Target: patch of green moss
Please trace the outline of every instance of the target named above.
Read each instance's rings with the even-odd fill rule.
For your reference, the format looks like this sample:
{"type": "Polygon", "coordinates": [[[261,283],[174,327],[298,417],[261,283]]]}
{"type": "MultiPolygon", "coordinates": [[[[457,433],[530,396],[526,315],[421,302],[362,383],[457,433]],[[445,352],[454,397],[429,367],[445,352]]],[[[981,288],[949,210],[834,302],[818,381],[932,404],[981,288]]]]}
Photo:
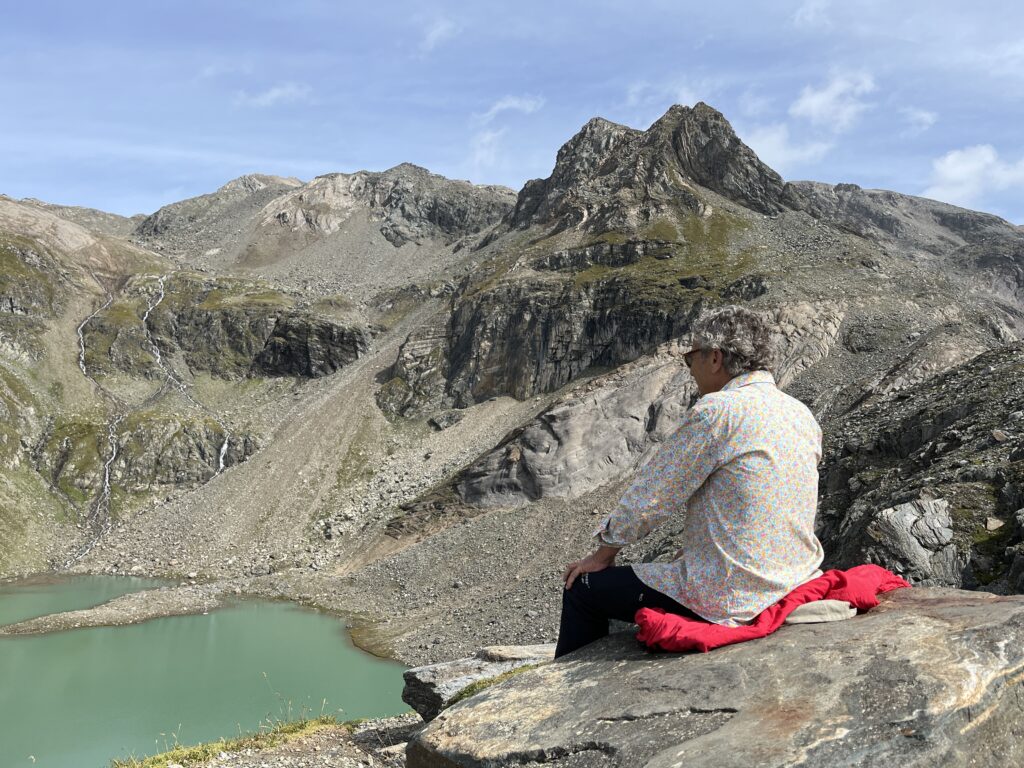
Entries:
{"type": "Polygon", "coordinates": [[[52,307],[55,294],[55,287],[48,274],[25,263],[18,252],[33,251],[41,254],[46,252],[38,243],[28,238],[8,233],[0,232],[0,293],[12,293],[16,291],[26,291],[37,300],[41,299],[47,307],[52,307]]]}
{"type": "Polygon", "coordinates": [[[294,299],[278,291],[271,289],[263,289],[236,283],[228,283],[209,292],[197,306],[201,309],[212,311],[224,309],[251,306],[281,308],[291,308],[295,304],[294,299]]]}
{"type": "Polygon", "coordinates": [[[27,569],[43,571],[49,567],[46,559],[47,539],[52,535],[55,522],[68,519],[66,507],[61,499],[47,487],[43,479],[25,460],[16,466],[5,466],[0,473],[0,540],[0,574],[8,574],[14,571],[27,569]]]}
{"type": "Polygon", "coordinates": [[[989,531],[986,527],[981,526],[974,530],[971,535],[974,552],[994,564],[988,569],[975,568],[975,577],[981,585],[986,585],[996,580],[1006,572],[1008,564],[1002,553],[1011,542],[1013,525],[1005,524],[994,531],[989,531]]]}
{"type": "Polygon", "coordinates": [[[475,682],[460,691],[452,700],[450,706],[469,698],[484,690],[525,672],[541,667],[542,663],[535,663],[522,666],[508,671],[494,677],[475,682]]]}
{"type": "Polygon", "coordinates": [[[99,313],[98,318],[102,318],[106,321],[113,324],[121,326],[133,327],[137,326],[141,327],[142,313],[140,313],[138,303],[133,301],[115,301],[105,310],[99,313]]]}
{"type": "Polygon", "coordinates": [[[42,274],[37,269],[24,263],[17,251],[31,251],[41,255],[49,255],[48,250],[35,240],[29,237],[9,232],[0,232],[0,276],[12,275],[31,276],[42,274]]]}
{"type": "Polygon", "coordinates": [[[736,238],[748,225],[740,219],[729,214],[716,212],[706,220],[691,213],[681,217],[683,242],[679,242],[678,227],[667,219],[658,219],[641,234],[646,238],[670,243],[659,249],[654,249],[635,263],[616,268],[598,265],[590,267],[575,274],[572,279],[575,287],[584,288],[613,279],[622,281],[632,297],[639,301],[676,307],[681,302],[689,302],[698,296],[718,297],[722,289],[735,280],[758,269],[758,263],[752,249],[736,250],[733,244],[736,238]],[[679,284],[680,278],[701,275],[710,281],[712,288],[685,288],[679,284]]]}
{"type": "Polygon", "coordinates": [[[942,495],[950,501],[951,507],[950,513],[953,520],[961,530],[973,530],[976,525],[980,524],[998,508],[998,494],[991,484],[984,482],[966,482],[947,486],[942,489],[942,495]]]}
{"type": "Polygon", "coordinates": [[[208,311],[214,311],[233,308],[258,307],[291,308],[296,303],[294,298],[277,290],[267,282],[222,277],[216,278],[190,273],[179,273],[165,283],[165,299],[161,306],[165,311],[178,311],[189,308],[198,308],[208,311]]]}
{"type": "Polygon", "coordinates": [[[600,242],[612,245],[621,245],[625,243],[629,240],[629,236],[626,233],[609,231],[596,236],[593,242],[600,242]]]}
{"type": "Polygon", "coordinates": [[[679,233],[675,225],[670,221],[666,219],[657,219],[649,225],[643,233],[645,239],[672,242],[678,241],[679,233]]]}
{"type": "Polygon", "coordinates": [[[601,281],[618,273],[621,273],[623,268],[615,268],[603,265],[592,265],[586,269],[576,273],[573,276],[573,285],[578,288],[587,286],[601,281]]]}
{"type": "Polygon", "coordinates": [[[2,365],[0,365],[0,384],[3,388],[0,392],[0,397],[2,397],[10,403],[20,406],[35,406],[37,402],[30,389],[11,371],[2,365]]]}
{"type": "Polygon", "coordinates": [[[272,724],[256,733],[232,739],[223,739],[195,746],[176,746],[168,751],[139,760],[132,757],[122,760],[113,760],[110,768],[166,768],[173,764],[189,767],[199,765],[214,759],[222,752],[236,752],[244,750],[263,750],[286,743],[328,727],[344,726],[351,731],[355,725],[341,724],[332,716],[323,716],[315,718],[272,724]]]}
{"type": "Polygon", "coordinates": [[[85,346],[85,363],[89,370],[103,370],[109,368],[112,359],[118,359],[118,366],[130,372],[141,372],[156,363],[142,325],[143,309],[138,301],[123,300],[113,302],[108,308],[98,313],[82,330],[85,346]]]}
{"type": "Polygon", "coordinates": [[[102,473],[105,452],[108,441],[106,424],[72,418],[60,418],[55,423],[43,447],[47,457],[47,464],[52,474],[49,480],[57,486],[73,504],[82,505],[92,499],[90,493],[81,486],[95,485],[95,478],[102,473]]]}
{"type": "Polygon", "coordinates": [[[509,272],[518,259],[513,255],[505,255],[493,258],[483,263],[478,270],[476,281],[463,294],[463,298],[486,292],[495,287],[509,272]]]}

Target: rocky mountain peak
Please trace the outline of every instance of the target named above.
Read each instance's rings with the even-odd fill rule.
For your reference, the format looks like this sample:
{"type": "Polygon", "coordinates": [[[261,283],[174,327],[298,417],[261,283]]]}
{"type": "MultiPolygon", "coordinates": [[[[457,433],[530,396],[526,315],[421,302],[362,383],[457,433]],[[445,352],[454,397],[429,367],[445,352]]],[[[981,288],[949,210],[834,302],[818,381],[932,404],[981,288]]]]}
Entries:
{"type": "Polygon", "coordinates": [[[559,150],[554,170],[549,178],[526,183],[507,224],[518,229],[536,225],[553,226],[559,231],[575,226],[597,232],[638,226],[657,217],[681,212],[702,213],[707,209],[699,188],[710,190],[759,213],[774,214],[783,208],[781,201],[784,184],[781,176],[759,160],[754,152],[740,140],[723,114],[702,102],[693,107],[674,105],[645,132],[594,117],[559,150]]]}
{"type": "Polygon", "coordinates": [[[221,246],[240,225],[273,198],[303,185],[299,179],[257,174],[249,174],[230,181],[214,192],[166,205],[139,223],[134,233],[136,237],[155,248],[181,254],[194,253],[221,246]]]}
{"type": "Polygon", "coordinates": [[[573,178],[583,178],[599,174],[602,166],[612,155],[642,136],[642,132],[601,118],[596,116],[586,123],[580,131],[561,147],[558,153],[553,175],[567,181],[573,178]]]}
{"type": "Polygon", "coordinates": [[[692,107],[674,105],[644,133],[644,145],[657,165],[666,164],[701,186],[761,213],[774,214],[783,209],[781,202],[783,183],[781,176],[761,161],[749,146],[741,141],[724,115],[702,101],[692,107]]]}
{"type": "Polygon", "coordinates": [[[217,193],[224,193],[241,192],[245,194],[252,194],[269,187],[277,189],[302,186],[303,182],[295,177],[283,177],[261,174],[246,174],[229,182],[218,189],[217,193]]]}
{"type": "Polygon", "coordinates": [[[410,163],[403,163],[383,172],[360,171],[353,174],[336,173],[319,176],[307,185],[277,199],[262,212],[261,226],[282,226],[294,230],[308,230],[328,234],[338,231],[357,209],[361,209],[380,222],[380,231],[395,247],[432,238],[452,240],[477,232],[498,221],[511,207],[515,193],[504,187],[479,187],[465,181],[451,180],[410,163]]]}

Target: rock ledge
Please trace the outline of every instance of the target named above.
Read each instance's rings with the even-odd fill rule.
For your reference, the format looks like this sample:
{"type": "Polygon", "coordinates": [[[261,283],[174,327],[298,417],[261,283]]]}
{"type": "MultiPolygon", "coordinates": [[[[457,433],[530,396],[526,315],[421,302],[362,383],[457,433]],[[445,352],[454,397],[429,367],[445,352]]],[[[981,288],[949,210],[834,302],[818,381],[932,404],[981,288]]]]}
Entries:
{"type": "Polygon", "coordinates": [[[627,634],[616,635],[557,661],[516,676],[442,712],[408,745],[408,768],[555,766],[562,768],[744,766],[860,766],[912,768],[916,766],[998,766],[1020,764],[1024,756],[1024,695],[1024,599],[948,589],[914,588],[888,593],[876,610],[841,623],[787,626],[768,638],[696,655],[649,654],[627,634]]]}

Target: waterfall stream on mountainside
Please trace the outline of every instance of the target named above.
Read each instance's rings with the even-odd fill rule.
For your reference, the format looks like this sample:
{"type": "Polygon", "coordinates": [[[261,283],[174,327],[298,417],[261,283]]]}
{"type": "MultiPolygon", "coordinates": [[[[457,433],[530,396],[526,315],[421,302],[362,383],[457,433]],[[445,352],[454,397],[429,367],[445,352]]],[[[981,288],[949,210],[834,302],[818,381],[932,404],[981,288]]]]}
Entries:
{"type": "Polygon", "coordinates": [[[162,303],[166,296],[165,283],[167,276],[163,275],[158,278],[159,293],[155,301],[151,301],[142,318],[142,327],[148,342],[153,352],[157,364],[166,376],[166,381],[177,387],[179,391],[193,406],[202,411],[209,413],[224,432],[224,440],[220,447],[218,457],[218,467],[214,475],[220,474],[225,468],[225,457],[229,445],[230,433],[224,421],[193,397],[187,385],[164,361],[159,348],[152,335],[148,323],[151,313],[162,303]]]}

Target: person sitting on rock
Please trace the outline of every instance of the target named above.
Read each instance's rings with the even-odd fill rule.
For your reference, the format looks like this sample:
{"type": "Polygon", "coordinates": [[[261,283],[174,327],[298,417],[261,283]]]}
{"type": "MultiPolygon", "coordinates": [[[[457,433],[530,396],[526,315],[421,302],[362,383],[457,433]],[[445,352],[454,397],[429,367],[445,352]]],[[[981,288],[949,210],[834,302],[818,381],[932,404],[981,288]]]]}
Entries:
{"type": "Polygon", "coordinates": [[[739,306],[727,306],[703,314],[694,325],[692,349],[683,356],[701,397],[685,414],[682,424],[642,469],[611,514],[595,530],[597,550],[565,567],[562,611],[556,658],[607,635],[609,618],[631,622],[638,608],[655,607],[727,626],[744,625],[805,581],[819,576],[824,551],[814,532],[822,431],[807,406],[779,390],[770,371],[773,355],[771,331],[759,315],[739,306]],[[682,545],[671,562],[614,566],[618,550],[639,540],[676,515],[685,515],[682,545]]]}

